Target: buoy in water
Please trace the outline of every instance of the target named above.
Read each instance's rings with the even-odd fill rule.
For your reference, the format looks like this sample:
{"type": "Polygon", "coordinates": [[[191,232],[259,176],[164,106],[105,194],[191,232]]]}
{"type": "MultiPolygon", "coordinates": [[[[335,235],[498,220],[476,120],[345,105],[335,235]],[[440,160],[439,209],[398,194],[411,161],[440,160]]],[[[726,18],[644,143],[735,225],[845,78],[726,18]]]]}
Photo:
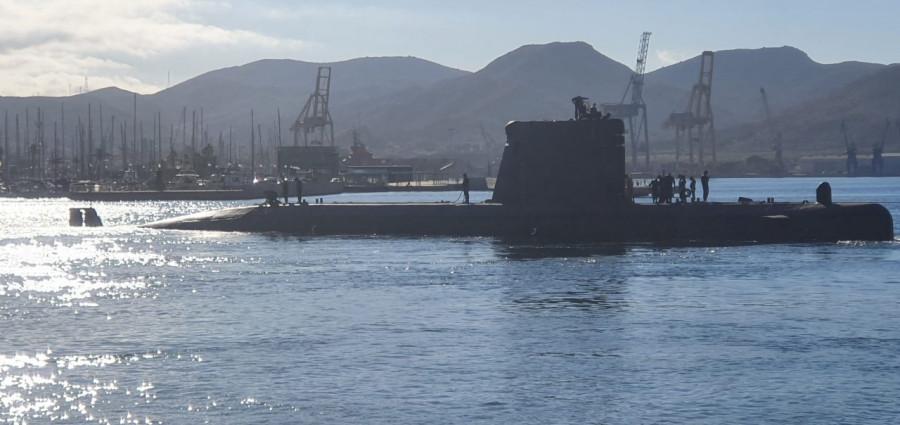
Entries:
{"type": "Polygon", "coordinates": [[[94,208],[84,208],[85,220],[85,226],[90,227],[98,227],[102,226],[102,221],[97,213],[94,208]]]}
{"type": "Polygon", "coordinates": [[[84,222],[82,210],[81,208],[69,208],[69,222],[70,226],[75,227],[82,227],[84,222]]]}
{"type": "Polygon", "coordinates": [[[80,227],[84,226],[89,227],[102,227],[102,221],[94,208],[69,208],[69,225],[75,227],[80,227]]]}

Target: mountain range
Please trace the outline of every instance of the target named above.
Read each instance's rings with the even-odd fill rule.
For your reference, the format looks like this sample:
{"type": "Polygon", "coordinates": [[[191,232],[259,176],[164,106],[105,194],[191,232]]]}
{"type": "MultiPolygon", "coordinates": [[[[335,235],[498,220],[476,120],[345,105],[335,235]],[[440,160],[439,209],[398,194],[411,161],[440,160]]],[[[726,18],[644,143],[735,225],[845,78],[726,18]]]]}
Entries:
{"type": "MultiPolygon", "coordinates": [[[[583,41],[523,46],[498,58],[477,72],[462,71],[413,57],[376,57],[321,64],[286,59],[261,61],[208,72],[154,94],[138,95],[112,87],[68,97],[0,97],[0,106],[12,128],[16,114],[24,128],[26,108],[32,123],[30,139],[35,140],[37,108],[43,111],[45,141],[51,139],[53,122],[70,145],[79,119],[87,124],[90,104],[92,136],[117,146],[123,134],[128,140],[153,138],[155,117],[159,118],[163,151],[190,145],[192,131],[197,145],[207,140],[215,147],[220,135],[240,146],[249,146],[251,135],[251,112],[264,146],[293,143],[289,129],[313,91],[319,66],[331,66],[330,111],[335,124],[336,145],[346,149],[357,136],[379,156],[464,158],[475,162],[498,157],[502,149],[505,123],[514,120],[563,120],[574,116],[573,96],[582,95],[599,104],[621,102],[632,73],[630,67],[612,60],[583,41]],[[207,137],[191,124],[200,121],[207,137]],[[99,121],[101,107],[104,121],[102,132],[99,121]],[[133,128],[135,108],[139,125],[133,128]],[[114,115],[117,129],[111,128],[114,115]]],[[[776,132],[783,136],[785,158],[821,153],[841,153],[844,147],[839,124],[845,121],[848,135],[863,146],[883,137],[886,119],[900,119],[900,67],[858,62],[819,64],[794,47],[723,50],[714,53],[712,100],[720,157],[768,154],[776,132]],[[759,88],[765,88],[772,115],[771,125],[766,119],[759,88]]],[[[673,151],[674,130],[662,128],[669,114],[685,110],[692,86],[699,80],[700,56],[646,74],[643,96],[647,105],[652,155],[673,151]]],[[[900,147],[893,129],[885,151],[900,147]]]]}

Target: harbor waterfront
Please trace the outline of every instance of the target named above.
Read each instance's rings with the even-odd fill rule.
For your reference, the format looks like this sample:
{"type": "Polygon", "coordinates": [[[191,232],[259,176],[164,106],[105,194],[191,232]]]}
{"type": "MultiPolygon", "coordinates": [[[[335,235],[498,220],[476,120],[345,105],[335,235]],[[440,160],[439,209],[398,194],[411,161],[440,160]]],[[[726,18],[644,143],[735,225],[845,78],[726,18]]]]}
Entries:
{"type": "MultiPolygon", "coordinates": [[[[138,226],[184,214],[256,203],[261,201],[83,202],[60,199],[0,199],[0,423],[279,423],[889,423],[900,416],[897,357],[900,347],[900,246],[896,239],[900,222],[900,178],[829,178],[835,202],[878,202],[892,212],[895,241],[723,246],[671,246],[655,244],[518,245],[480,237],[302,237],[271,234],[158,230],[138,226]],[[68,227],[68,208],[95,207],[105,227],[68,227]]],[[[712,176],[710,201],[738,200],[814,201],[819,178],[763,179],[718,179],[712,176]]],[[[348,193],[324,197],[325,202],[459,202],[458,192],[348,193]]],[[[490,198],[491,192],[472,192],[472,203],[490,198]]]]}

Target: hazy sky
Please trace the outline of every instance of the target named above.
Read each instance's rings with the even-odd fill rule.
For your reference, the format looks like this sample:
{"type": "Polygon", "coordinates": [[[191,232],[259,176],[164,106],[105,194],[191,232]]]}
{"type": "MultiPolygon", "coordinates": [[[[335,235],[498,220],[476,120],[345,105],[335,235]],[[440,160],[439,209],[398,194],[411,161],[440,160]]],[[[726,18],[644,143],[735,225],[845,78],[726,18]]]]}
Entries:
{"type": "Polygon", "coordinates": [[[900,2],[893,0],[780,0],[716,1],[710,0],[570,1],[498,0],[329,0],[325,1],[253,0],[1,0],[0,5],[0,96],[65,95],[77,93],[87,80],[91,90],[112,85],[141,93],[152,93],[214,69],[239,65],[265,58],[286,58],[314,62],[331,62],[366,56],[414,56],[456,68],[477,72],[494,59],[523,45],[559,41],[584,41],[611,58],[633,68],[642,31],[651,31],[648,71],[698,55],[701,51],[790,45],[805,51],[817,62],[832,63],[852,60],[881,63],[900,63],[900,2]]]}

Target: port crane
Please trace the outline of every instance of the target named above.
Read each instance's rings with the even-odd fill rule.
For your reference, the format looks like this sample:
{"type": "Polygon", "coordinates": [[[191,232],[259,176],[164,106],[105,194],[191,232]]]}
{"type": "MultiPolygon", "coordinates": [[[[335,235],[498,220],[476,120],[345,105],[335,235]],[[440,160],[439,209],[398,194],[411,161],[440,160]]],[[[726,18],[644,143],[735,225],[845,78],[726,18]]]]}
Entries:
{"type": "Polygon", "coordinates": [[[845,146],[847,158],[846,161],[846,166],[847,174],[852,176],[857,174],[857,149],[855,143],[850,141],[848,135],[847,127],[844,120],[841,121],[841,133],[845,146]]]}
{"type": "Polygon", "coordinates": [[[775,162],[779,170],[783,170],[782,141],[782,137],[781,133],[775,130],[765,90],[762,86],[760,91],[764,108],[767,124],[770,132],[774,133],[774,139],[773,148],[775,152],[775,162]]]}
{"type": "MultiPolygon", "coordinates": [[[[873,175],[878,176],[882,175],[884,166],[883,153],[885,143],[889,132],[891,128],[891,124],[888,117],[886,119],[881,141],[873,145],[872,165],[873,175]]],[[[900,126],[900,122],[898,122],[898,126],[900,126]]]]}
{"type": "Polygon", "coordinates": [[[329,102],[331,71],[331,67],[319,67],[317,77],[315,90],[308,99],[301,113],[290,128],[294,135],[294,146],[298,146],[302,137],[303,146],[310,146],[309,135],[316,132],[319,137],[312,139],[314,144],[334,146],[333,123],[328,106],[329,102]]]}
{"type": "Polygon", "coordinates": [[[699,163],[704,164],[704,148],[706,144],[710,145],[712,152],[712,162],[716,163],[716,148],[713,115],[711,105],[711,94],[714,63],[714,51],[703,51],[701,57],[701,63],[698,82],[693,86],[686,111],[679,113],[672,113],[663,126],[676,129],[676,166],[679,162],[682,143],[686,136],[687,140],[690,164],[694,165],[694,143],[698,146],[699,163]]]}
{"type": "Polygon", "coordinates": [[[651,32],[642,32],[636,65],[621,101],[615,104],[601,104],[603,110],[615,117],[624,119],[628,122],[631,145],[632,167],[637,167],[637,157],[639,150],[644,152],[645,167],[649,168],[649,142],[646,106],[642,96],[646,60],[651,32]],[[631,103],[624,103],[630,91],[631,95],[631,103]],[[644,141],[639,145],[642,137],[644,141]],[[637,127],[634,126],[637,119],[637,127]]]}

